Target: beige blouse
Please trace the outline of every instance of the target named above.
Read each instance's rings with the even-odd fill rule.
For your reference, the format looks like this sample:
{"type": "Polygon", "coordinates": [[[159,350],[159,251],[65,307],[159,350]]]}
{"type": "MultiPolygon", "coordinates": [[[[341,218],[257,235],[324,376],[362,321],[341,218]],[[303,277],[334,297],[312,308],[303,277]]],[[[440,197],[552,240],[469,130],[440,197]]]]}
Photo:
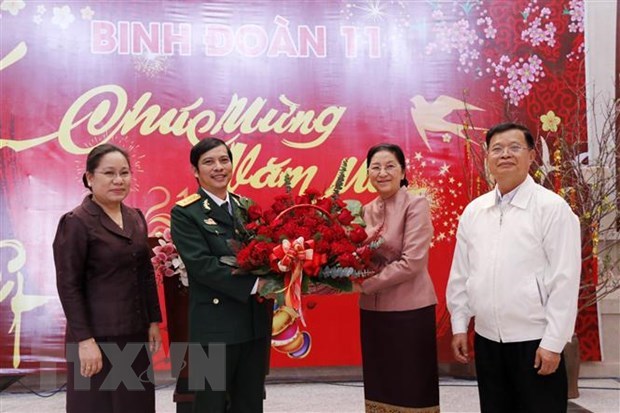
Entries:
{"type": "Polygon", "coordinates": [[[360,296],[360,307],[365,310],[384,311],[403,311],[421,308],[437,303],[436,293],[428,271],[429,248],[433,233],[429,204],[426,198],[408,193],[402,186],[396,194],[385,200],[380,197],[365,205],[363,209],[364,219],[367,225],[366,230],[371,237],[378,232],[384,241],[375,252],[380,271],[374,276],[364,281],[362,285],[363,292],[360,296]]]}

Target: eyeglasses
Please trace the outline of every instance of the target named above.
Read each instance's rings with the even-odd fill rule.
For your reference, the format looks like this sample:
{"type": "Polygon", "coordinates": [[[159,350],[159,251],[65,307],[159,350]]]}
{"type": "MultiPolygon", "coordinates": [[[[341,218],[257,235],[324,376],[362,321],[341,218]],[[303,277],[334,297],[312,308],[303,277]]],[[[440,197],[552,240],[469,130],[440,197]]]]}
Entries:
{"type": "Polygon", "coordinates": [[[124,171],[118,172],[118,173],[114,171],[107,171],[99,172],[101,171],[96,171],[94,172],[103,175],[103,176],[111,181],[115,179],[116,177],[120,177],[122,180],[126,180],[130,178],[131,176],[131,171],[125,170],[124,171]]]}
{"type": "Polygon", "coordinates": [[[373,165],[368,168],[368,172],[371,174],[376,175],[380,174],[383,169],[387,174],[392,175],[396,173],[398,169],[398,166],[393,164],[389,164],[384,167],[379,165],[373,165]]]}
{"type": "Polygon", "coordinates": [[[506,150],[509,154],[513,155],[517,155],[520,151],[524,150],[528,150],[531,148],[527,147],[523,147],[519,145],[511,145],[506,147],[500,146],[495,146],[490,149],[489,152],[492,156],[498,157],[503,155],[506,150]]]}

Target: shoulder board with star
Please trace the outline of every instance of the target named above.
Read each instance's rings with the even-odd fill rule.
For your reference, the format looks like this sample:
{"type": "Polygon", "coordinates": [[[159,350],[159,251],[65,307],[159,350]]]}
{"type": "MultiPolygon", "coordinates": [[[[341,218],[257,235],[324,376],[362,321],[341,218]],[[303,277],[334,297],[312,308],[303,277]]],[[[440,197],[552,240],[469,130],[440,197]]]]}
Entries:
{"type": "Polygon", "coordinates": [[[240,206],[240,203],[239,198],[240,200],[240,195],[230,192],[229,191],[230,197],[234,202],[235,202],[237,206],[240,206]]]}
{"type": "Polygon", "coordinates": [[[192,204],[197,201],[201,199],[200,195],[196,193],[192,194],[187,197],[176,202],[176,206],[177,205],[181,207],[185,207],[192,204]]]}
{"type": "Polygon", "coordinates": [[[239,208],[247,209],[253,202],[252,200],[246,197],[230,192],[231,198],[239,208]]]}

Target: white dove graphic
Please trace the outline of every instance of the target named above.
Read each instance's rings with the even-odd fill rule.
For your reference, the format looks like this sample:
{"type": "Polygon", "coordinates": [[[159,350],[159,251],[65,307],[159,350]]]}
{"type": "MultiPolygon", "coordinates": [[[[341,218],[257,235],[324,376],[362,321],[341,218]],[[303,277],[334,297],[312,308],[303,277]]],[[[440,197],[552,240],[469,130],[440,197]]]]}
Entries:
{"type": "MultiPolygon", "coordinates": [[[[433,151],[428,141],[427,132],[449,132],[466,140],[463,123],[453,123],[444,119],[451,113],[456,110],[473,110],[484,111],[484,109],[468,104],[463,101],[453,98],[449,96],[441,95],[434,101],[429,103],[422,95],[417,95],[410,99],[413,105],[411,109],[411,115],[414,123],[422,139],[430,151],[433,151]]],[[[483,130],[482,128],[474,128],[469,128],[483,130]]]]}

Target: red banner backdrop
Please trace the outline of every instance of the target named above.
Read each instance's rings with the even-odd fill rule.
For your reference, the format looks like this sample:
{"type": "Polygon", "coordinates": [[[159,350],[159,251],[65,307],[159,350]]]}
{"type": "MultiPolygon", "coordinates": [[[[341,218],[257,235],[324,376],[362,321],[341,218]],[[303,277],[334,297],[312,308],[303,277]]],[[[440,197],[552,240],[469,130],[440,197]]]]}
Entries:
{"type": "MultiPolygon", "coordinates": [[[[408,156],[411,190],[424,193],[432,203],[435,232],[431,253],[431,270],[438,296],[438,334],[441,361],[452,360],[448,350],[451,333],[444,295],[454,244],[458,217],[471,196],[481,191],[479,184],[468,178],[472,172],[465,132],[481,133],[482,129],[510,117],[540,131],[540,116],[551,111],[564,122],[584,110],[574,91],[583,89],[583,1],[441,1],[377,1],[196,2],[192,1],[54,2],[1,1],[1,106],[1,205],[0,366],[3,372],[28,372],[55,369],[62,364],[65,321],[56,293],[51,244],[60,215],[76,206],[86,194],[80,180],[88,150],[101,142],[112,142],[130,150],[134,169],[133,190],[126,203],[143,209],[153,233],[168,225],[170,209],[176,201],[197,189],[188,160],[189,148],[203,136],[217,136],[231,143],[236,161],[232,189],[265,204],[283,188],[285,174],[291,175],[295,193],[312,187],[328,191],[343,158],[349,160],[344,197],[368,201],[375,195],[366,178],[365,153],[370,146],[384,140],[400,144],[408,156]],[[467,107],[476,128],[464,123],[467,107]]],[[[313,348],[307,359],[293,360],[276,353],[272,358],[273,366],[352,365],[361,363],[356,296],[312,297],[305,300],[304,314],[313,336],[313,348]]],[[[598,334],[588,335],[589,359],[598,359],[598,334]]],[[[589,330],[597,332],[596,320],[591,318],[589,330]]]]}

